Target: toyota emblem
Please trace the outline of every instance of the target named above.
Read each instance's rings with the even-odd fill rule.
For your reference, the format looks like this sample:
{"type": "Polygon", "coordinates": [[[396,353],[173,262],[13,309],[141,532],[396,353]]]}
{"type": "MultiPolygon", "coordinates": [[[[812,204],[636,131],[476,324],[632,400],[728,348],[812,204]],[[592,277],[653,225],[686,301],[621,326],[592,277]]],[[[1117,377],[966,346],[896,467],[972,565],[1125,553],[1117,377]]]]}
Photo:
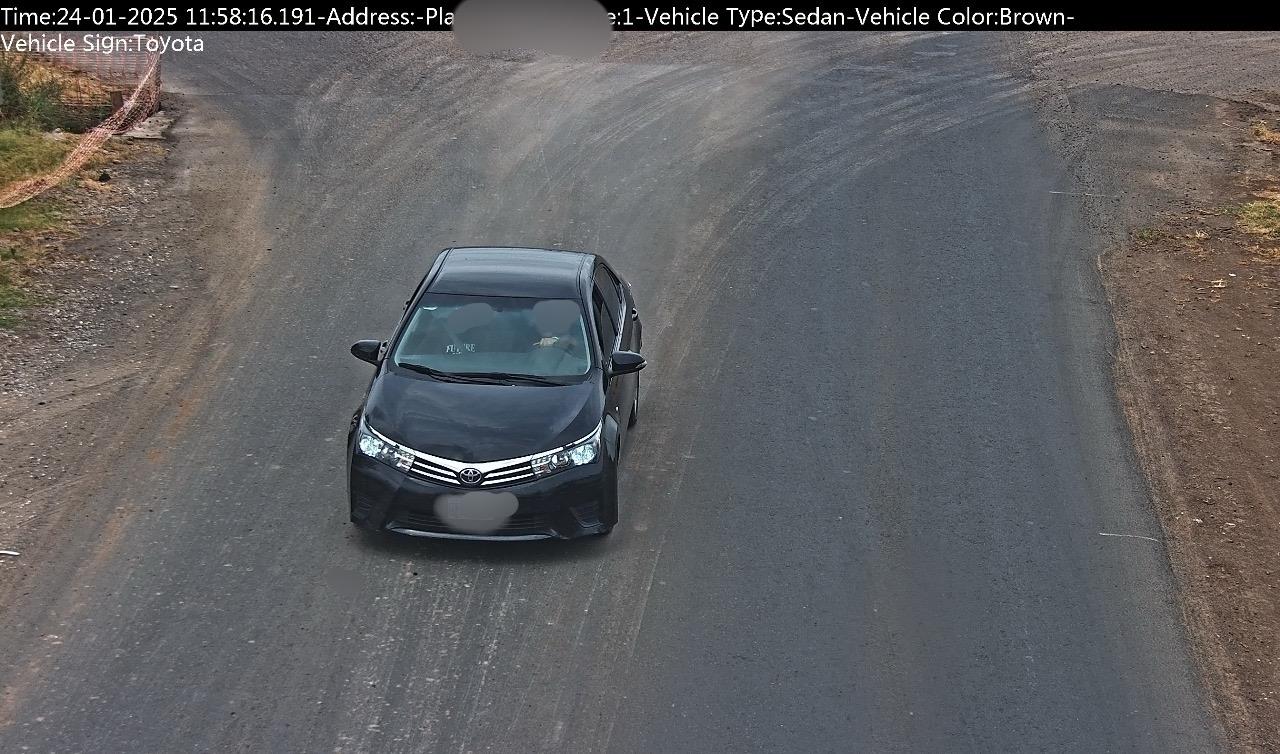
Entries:
{"type": "Polygon", "coordinates": [[[461,470],[457,472],[457,476],[462,483],[469,486],[474,486],[480,483],[483,477],[483,473],[478,469],[469,467],[461,470]]]}

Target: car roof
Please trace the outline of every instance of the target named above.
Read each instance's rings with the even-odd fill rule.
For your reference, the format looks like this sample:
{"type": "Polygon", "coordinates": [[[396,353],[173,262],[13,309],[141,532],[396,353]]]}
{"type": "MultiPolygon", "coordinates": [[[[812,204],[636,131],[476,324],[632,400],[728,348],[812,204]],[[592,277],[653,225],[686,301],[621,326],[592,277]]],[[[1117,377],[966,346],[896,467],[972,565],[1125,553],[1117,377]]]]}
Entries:
{"type": "Polygon", "coordinates": [[[552,298],[580,298],[580,282],[584,267],[590,268],[594,255],[576,251],[513,247],[456,247],[444,251],[445,257],[428,290],[439,293],[552,298]]]}

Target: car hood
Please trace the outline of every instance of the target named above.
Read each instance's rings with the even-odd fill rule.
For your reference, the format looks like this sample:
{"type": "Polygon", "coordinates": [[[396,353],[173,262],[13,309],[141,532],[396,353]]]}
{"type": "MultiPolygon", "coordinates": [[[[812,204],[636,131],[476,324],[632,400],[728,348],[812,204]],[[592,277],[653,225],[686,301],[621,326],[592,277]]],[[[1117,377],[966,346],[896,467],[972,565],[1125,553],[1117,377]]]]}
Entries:
{"type": "Polygon", "coordinates": [[[578,384],[555,386],[469,384],[442,382],[426,376],[407,376],[385,370],[373,383],[365,408],[366,421],[372,428],[392,440],[422,452],[454,460],[475,463],[521,457],[556,448],[587,435],[597,426],[603,414],[603,394],[592,378],[578,384]]]}

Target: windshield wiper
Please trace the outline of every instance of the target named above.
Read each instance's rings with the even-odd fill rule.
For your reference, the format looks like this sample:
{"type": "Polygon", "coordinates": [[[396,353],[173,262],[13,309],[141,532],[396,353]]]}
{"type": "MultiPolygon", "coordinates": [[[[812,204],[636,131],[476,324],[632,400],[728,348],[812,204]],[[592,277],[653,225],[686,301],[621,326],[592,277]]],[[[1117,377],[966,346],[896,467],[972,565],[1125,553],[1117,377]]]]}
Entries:
{"type": "Polygon", "coordinates": [[[426,365],[409,362],[396,362],[397,366],[427,375],[440,381],[460,383],[502,384],[501,378],[486,374],[463,374],[444,371],[435,369],[426,365]]]}
{"type": "Polygon", "coordinates": [[[495,372],[484,372],[482,373],[466,373],[465,376],[486,378],[505,381],[518,381],[533,384],[553,386],[562,386],[568,383],[541,376],[523,373],[495,372]]]}

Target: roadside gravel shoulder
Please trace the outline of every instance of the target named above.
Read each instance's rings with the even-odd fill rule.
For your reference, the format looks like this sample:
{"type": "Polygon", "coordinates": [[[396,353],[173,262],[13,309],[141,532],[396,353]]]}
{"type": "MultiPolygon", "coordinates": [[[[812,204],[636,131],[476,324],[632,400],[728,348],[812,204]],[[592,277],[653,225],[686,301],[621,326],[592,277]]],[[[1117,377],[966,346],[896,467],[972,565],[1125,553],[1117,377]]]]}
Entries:
{"type": "Polygon", "coordinates": [[[48,237],[43,259],[29,281],[38,305],[25,309],[18,324],[0,333],[0,548],[20,555],[0,557],[0,604],[10,604],[16,593],[33,594],[35,579],[54,588],[42,591],[57,595],[57,584],[95,548],[106,545],[113,523],[131,511],[130,501],[118,501],[109,509],[88,507],[95,483],[133,443],[179,407],[168,401],[189,374],[194,351],[206,342],[219,310],[236,296],[235,280],[254,262],[254,254],[224,258],[235,245],[212,243],[213,237],[238,226],[227,220],[246,214],[257,187],[232,130],[169,93],[164,105],[177,119],[166,141],[144,141],[130,148],[130,157],[107,167],[111,178],[91,194],[76,186],[54,190],[70,216],[66,229],[48,237]]]}
{"type": "Polygon", "coordinates": [[[1010,62],[1033,83],[1041,115],[1074,169],[1074,197],[1109,242],[1099,253],[1099,270],[1117,327],[1114,351],[1117,392],[1160,515],[1172,566],[1179,582],[1183,612],[1215,710],[1233,747],[1249,751],[1280,751],[1280,523],[1280,477],[1275,468],[1280,439],[1280,397],[1275,389],[1280,367],[1280,235],[1251,232],[1242,221],[1242,206],[1280,199],[1280,145],[1258,136],[1280,119],[1280,35],[1183,33],[1031,35],[1010,43],[1010,62]]]}

